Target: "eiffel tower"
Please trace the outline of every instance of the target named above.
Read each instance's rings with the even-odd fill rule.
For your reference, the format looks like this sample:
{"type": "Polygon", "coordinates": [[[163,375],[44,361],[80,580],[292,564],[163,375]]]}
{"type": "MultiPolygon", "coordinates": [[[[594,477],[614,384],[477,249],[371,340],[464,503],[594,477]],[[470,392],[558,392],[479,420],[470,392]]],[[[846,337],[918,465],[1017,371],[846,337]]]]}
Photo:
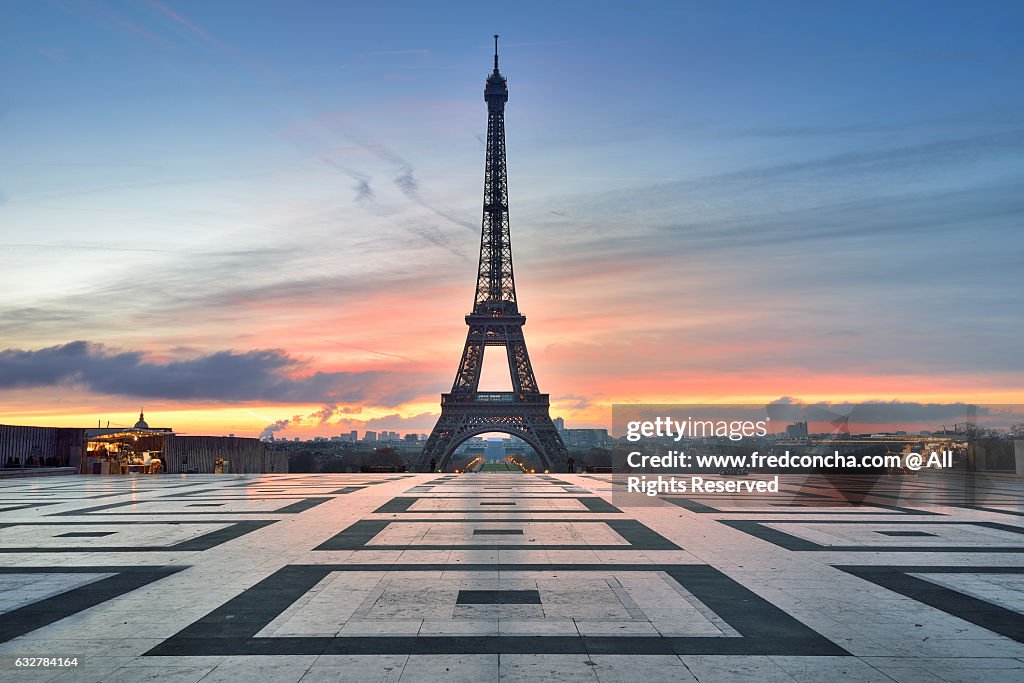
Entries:
{"type": "Polygon", "coordinates": [[[481,247],[473,311],[464,318],[469,329],[457,374],[451,392],[441,395],[441,414],[421,454],[417,469],[428,471],[432,460],[441,471],[445,470],[456,448],[467,439],[486,432],[502,432],[521,438],[535,450],[546,469],[564,469],[568,455],[566,448],[549,415],[549,395],[540,393],[530,360],[522,328],[527,319],[519,312],[514,282],[509,223],[504,118],[504,109],[508,96],[507,81],[498,68],[498,38],[495,34],[494,71],[487,77],[484,93],[488,116],[481,247]],[[487,346],[505,346],[511,375],[512,392],[482,392],[479,387],[484,351],[487,346]]]}

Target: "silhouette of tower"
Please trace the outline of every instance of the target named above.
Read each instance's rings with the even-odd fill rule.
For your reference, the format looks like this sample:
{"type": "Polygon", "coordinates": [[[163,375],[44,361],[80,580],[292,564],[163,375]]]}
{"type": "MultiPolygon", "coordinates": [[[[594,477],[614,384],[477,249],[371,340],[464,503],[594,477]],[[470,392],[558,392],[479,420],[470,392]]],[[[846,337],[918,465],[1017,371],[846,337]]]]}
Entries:
{"type": "Polygon", "coordinates": [[[484,94],[488,115],[481,246],[473,310],[464,318],[469,328],[461,360],[451,392],[441,396],[441,414],[424,448],[418,469],[427,470],[432,459],[443,472],[456,448],[467,439],[486,432],[504,432],[523,439],[534,449],[548,469],[564,467],[568,453],[549,415],[549,396],[540,392],[530,361],[522,328],[527,319],[519,312],[514,282],[509,223],[504,118],[504,109],[508,96],[507,81],[498,68],[498,38],[495,34],[494,71],[487,77],[484,94]],[[478,385],[486,346],[501,346],[506,348],[512,384],[512,392],[481,392],[478,385]]]}

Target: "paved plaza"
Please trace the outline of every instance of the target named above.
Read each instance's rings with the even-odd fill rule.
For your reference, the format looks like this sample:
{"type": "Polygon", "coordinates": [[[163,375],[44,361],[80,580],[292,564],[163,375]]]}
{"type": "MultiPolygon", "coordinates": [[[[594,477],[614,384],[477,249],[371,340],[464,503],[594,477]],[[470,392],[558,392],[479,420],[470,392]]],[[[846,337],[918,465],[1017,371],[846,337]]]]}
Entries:
{"type": "Polygon", "coordinates": [[[839,492],[823,477],[782,478],[785,495],[680,497],[658,505],[633,505],[613,487],[611,475],[480,474],[42,477],[0,481],[0,680],[53,681],[527,681],[986,681],[1024,681],[1024,484],[995,479],[969,492],[956,477],[913,477],[882,488],[867,482],[839,492]],[[16,657],[76,657],[77,668],[17,668],[16,657]]]}

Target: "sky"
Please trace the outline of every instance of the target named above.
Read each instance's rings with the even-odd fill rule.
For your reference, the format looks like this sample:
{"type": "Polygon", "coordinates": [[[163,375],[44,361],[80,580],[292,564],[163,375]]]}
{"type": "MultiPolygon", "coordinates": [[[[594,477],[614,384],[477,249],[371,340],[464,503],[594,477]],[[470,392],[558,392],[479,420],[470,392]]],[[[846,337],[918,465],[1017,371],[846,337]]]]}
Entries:
{"type": "MultiPolygon", "coordinates": [[[[149,423],[195,434],[310,436],[373,429],[429,433],[459,363],[478,259],[486,114],[481,90],[491,66],[492,33],[501,33],[501,67],[510,84],[506,116],[511,228],[520,308],[528,317],[525,333],[540,386],[570,427],[609,426],[612,403],[745,403],[771,400],[1024,403],[1024,224],[1024,4],[1017,2],[640,2],[398,3],[136,0],[11,0],[0,4],[0,293],[0,423],[78,426],[132,424],[144,405],[149,423]]],[[[502,388],[500,360],[487,357],[484,388],[502,388]]]]}

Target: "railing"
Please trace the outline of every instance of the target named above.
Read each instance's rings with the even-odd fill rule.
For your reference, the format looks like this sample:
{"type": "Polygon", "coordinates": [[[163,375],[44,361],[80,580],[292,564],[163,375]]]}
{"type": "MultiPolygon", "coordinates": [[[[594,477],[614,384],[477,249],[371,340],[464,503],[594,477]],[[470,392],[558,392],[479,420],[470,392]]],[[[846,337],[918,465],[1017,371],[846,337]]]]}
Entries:
{"type": "Polygon", "coordinates": [[[476,395],[476,400],[482,402],[493,402],[502,403],[507,402],[511,403],[516,401],[516,395],[512,392],[478,392],[476,395]]]}
{"type": "Polygon", "coordinates": [[[496,404],[517,403],[546,404],[548,400],[548,394],[539,394],[507,392],[468,392],[464,393],[450,393],[442,394],[441,399],[442,404],[451,403],[492,403],[496,404]]]}

